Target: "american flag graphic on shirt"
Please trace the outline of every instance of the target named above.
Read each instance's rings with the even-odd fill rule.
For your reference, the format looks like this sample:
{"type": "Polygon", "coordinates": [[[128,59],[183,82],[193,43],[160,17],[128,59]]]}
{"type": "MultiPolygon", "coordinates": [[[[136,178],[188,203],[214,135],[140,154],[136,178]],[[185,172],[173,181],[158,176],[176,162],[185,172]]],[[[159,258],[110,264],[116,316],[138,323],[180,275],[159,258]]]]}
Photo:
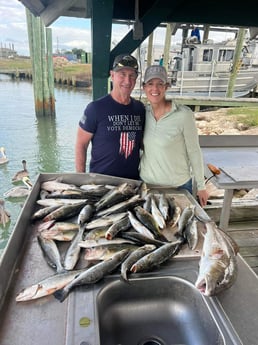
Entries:
{"type": "Polygon", "coordinates": [[[124,155],[126,159],[129,157],[133,150],[135,145],[135,141],[136,133],[134,132],[122,132],[120,135],[120,146],[119,153],[124,155]]]}

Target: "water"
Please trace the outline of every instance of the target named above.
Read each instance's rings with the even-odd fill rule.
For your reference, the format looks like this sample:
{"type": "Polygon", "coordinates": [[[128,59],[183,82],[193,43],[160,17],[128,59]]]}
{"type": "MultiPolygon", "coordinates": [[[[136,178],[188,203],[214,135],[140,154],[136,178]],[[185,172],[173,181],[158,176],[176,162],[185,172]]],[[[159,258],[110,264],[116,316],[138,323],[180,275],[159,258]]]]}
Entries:
{"type": "MultiPolygon", "coordinates": [[[[0,119],[0,146],[4,146],[6,150],[6,154],[9,160],[8,164],[0,165],[0,198],[3,198],[3,193],[13,187],[12,178],[16,172],[23,169],[21,161],[25,158],[31,180],[34,182],[39,173],[54,172],[75,172],[74,153],[75,141],[78,123],[86,105],[92,98],[92,93],[84,89],[74,89],[59,87],[55,88],[56,110],[56,116],[52,118],[50,117],[37,118],[35,114],[34,103],[33,86],[31,82],[27,81],[13,81],[8,76],[0,74],[0,102],[1,106],[0,119]]],[[[11,213],[11,221],[4,229],[0,224],[0,257],[14,228],[15,224],[24,204],[24,199],[16,200],[5,199],[5,208],[11,213]]]]}

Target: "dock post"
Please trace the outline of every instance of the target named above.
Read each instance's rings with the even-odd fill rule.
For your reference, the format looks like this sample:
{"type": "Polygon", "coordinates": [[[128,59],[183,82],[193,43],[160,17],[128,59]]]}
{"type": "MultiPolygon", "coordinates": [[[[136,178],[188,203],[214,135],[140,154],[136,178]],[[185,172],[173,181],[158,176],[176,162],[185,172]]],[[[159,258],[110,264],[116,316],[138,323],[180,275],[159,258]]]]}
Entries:
{"type": "Polygon", "coordinates": [[[242,49],[246,31],[246,29],[242,28],[240,28],[237,35],[237,39],[235,51],[234,55],[233,60],[232,72],[231,72],[227,90],[226,97],[233,97],[234,91],[235,81],[237,77],[239,67],[239,63],[242,49]]]}
{"type": "Polygon", "coordinates": [[[45,37],[45,27],[39,17],[35,17],[27,8],[26,11],[30,54],[32,62],[32,75],[36,116],[55,116],[54,97],[54,82],[53,73],[52,50],[52,40],[50,40],[51,35],[51,31],[48,30],[45,37]],[[48,44],[46,48],[46,38],[48,40],[48,44]],[[52,70],[52,76],[51,73],[51,68],[52,70]]]}

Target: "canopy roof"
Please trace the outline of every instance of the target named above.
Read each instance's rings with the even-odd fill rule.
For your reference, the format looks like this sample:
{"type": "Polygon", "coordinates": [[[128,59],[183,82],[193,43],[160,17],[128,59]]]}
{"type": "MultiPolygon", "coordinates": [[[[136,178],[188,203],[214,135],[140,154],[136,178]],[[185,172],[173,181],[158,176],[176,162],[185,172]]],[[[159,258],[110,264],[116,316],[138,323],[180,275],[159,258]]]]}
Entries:
{"type": "Polygon", "coordinates": [[[258,29],[258,1],[252,1],[245,3],[241,3],[231,0],[222,1],[214,0],[197,0],[193,1],[185,0],[72,0],[20,0],[23,5],[27,8],[36,16],[40,16],[46,27],[62,16],[84,18],[91,18],[92,22],[92,53],[93,97],[94,99],[107,93],[108,89],[108,79],[110,67],[115,56],[125,52],[132,53],[157,27],[163,23],[174,23],[172,35],[180,27],[192,24],[205,25],[241,27],[249,28],[252,36],[256,36],[258,29]],[[112,24],[119,21],[133,24],[135,21],[141,25],[135,26],[110,52],[111,42],[111,36],[112,24]]]}

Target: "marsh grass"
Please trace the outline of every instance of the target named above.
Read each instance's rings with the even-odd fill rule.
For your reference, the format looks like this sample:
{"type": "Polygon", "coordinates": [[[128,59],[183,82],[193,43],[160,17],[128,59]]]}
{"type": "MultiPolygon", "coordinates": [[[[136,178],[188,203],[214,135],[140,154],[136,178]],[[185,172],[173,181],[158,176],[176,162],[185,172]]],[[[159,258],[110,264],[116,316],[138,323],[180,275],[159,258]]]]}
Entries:
{"type": "Polygon", "coordinates": [[[232,117],[239,122],[241,122],[251,127],[253,127],[258,126],[258,110],[257,108],[245,107],[237,107],[235,108],[229,108],[227,111],[227,115],[232,117]]]}
{"type": "MultiPolygon", "coordinates": [[[[68,63],[67,63],[60,66],[55,66],[54,69],[55,72],[63,72],[68,76],[86,75],[87,76],[92,73],[91,72],[91,64],[68,63]]],[[[28,58],[29,59],[21,58],[17,58],[13,59],[0,59],[0,70],[4,71],[5,70],[14,70],[18,69],[24,70],[28,70],[32,68],[31,60],[28,58]]]]}

